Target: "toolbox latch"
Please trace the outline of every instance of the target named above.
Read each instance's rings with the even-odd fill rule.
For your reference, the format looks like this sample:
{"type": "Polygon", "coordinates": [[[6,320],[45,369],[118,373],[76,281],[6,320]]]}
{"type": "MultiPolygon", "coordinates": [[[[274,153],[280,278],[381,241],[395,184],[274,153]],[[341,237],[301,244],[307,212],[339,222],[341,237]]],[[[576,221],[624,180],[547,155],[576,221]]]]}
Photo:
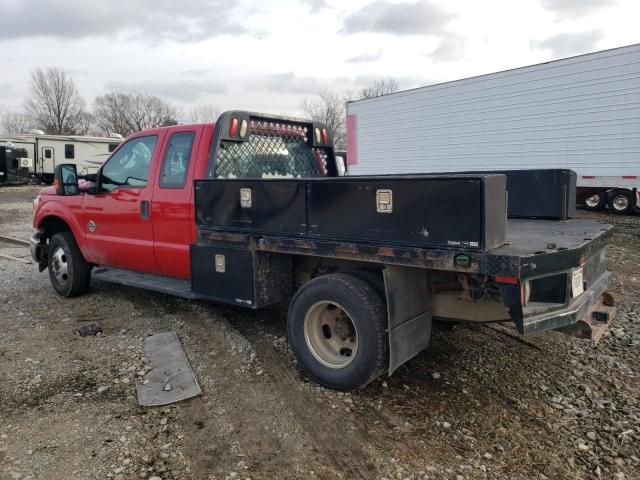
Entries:
{"type": "Polygon", "coordinates": [[[252,206],[252,192],[250,188],[241,188],[240,191],[240,203],[242,208],[251,208],[252,206]]]}
{"type": "Polygon", "coordinates": [[[378,189],[376,192],[376,197],[377,213],[392,213],[393,209],[393,198],[391,189],[378,189]]]}
{"type": "Polygon", "coordinates": [[[225,273],[226,271],[226,262],[225,255],[220,254],[216,254],[215,257],[215,271],[218,273],[225,273]]]}

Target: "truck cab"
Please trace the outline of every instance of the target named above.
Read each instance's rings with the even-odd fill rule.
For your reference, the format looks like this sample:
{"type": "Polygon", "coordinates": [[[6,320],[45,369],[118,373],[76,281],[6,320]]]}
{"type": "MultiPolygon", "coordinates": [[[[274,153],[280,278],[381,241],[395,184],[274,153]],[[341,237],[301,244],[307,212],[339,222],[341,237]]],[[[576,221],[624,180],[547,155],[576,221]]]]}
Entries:
{"type": "MultiPolygon", "coordinates": [[[[108,159],[95,176],[89,176],[93,182],[81,189],[80,195],[57,196],[55,187],[44,189],[39,197],[34,226],[52,234],[61,227],[60,220],[66,221],[86,261],[90,263],[186,280],[190,279],[189,245],[197,240],[194,206],[194,180],[211,176],[214,166],[211,148],[215,124],[193,124],[158,128],[132,134],[108,159]]],[[[225,124],[223,146],[229,151],[243,149],[239,158],[234,151],[218,162],[216,176],[228,178],[286,178],[337,175],[335,160],[330,148],[324,159],[305,163],[290,161],[286,152],[308,147],[306,137],[276,133],[250,137],[248,129],[266,129],[280,127],[278,122],[254,122],[251,127],[247,114],[228,112],[219,119],[225,124]],[[254,154],[251,149],[263,151],[254,154]]],[[[325,126],[309,124],[308,129],[317,129],[320,133],[317,144],[329,145],[328,133],[325,126]]],[[[283,117],[283,132],[286,124],[283,117]]]]}
{"type": "Polygon", "coordinates": [[[238,111],[224,112],[215,124],[182,125],[152,129],[133,134],[116,149],[96,174],[79,179],[74,165],[57,165],[54,186],[44,189],[34,202],[32,254],[41,271],[48,269],[53,288],[64,297],[86,293],[92,278],[184,297],[258,308],[289,300],[289,339],[300,365],[321,384],[344,391],[361,387],[386,371],[391,373],[429,344],[432,319],[476,322],[511,321],[524,336],[563,326],[593,337],[601,336],[615,315],[612,299],[605,291],[611,277],[604,267],[604,248],[612,235],[611,227],[592,221],[507,220],[506,176],[502,174],[392,175],[373,177],[344,177],[327,126],[313,121],[238,111]]]}

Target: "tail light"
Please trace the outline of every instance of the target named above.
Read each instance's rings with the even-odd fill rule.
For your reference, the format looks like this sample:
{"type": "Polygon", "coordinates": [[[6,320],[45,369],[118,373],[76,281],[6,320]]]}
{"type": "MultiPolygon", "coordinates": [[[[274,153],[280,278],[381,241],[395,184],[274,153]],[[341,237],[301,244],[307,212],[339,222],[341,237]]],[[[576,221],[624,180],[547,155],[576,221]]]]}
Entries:
{"type": "Polygon", "coordinates": [[[229,134],[231,137],[235,137],[238,129],[238,120],[237,118],[233,118],[230,123],[229,134]]]}
{"type": "Polygon", "coordinates": [[[321,132],[322,134],[322,142],[323,144],[327,144],[328,142],[328,133],[326,129],[327,128],[323,128],[321,132]]]}

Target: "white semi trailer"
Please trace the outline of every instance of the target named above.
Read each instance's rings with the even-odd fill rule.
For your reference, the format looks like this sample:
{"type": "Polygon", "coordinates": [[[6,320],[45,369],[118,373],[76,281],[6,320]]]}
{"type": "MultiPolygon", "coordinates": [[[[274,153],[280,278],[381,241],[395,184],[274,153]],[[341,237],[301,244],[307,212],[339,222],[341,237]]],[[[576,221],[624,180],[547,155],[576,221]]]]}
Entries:
{"type": "Polygon", "coordinates": [[[351,174],[413,173],[518,169],[567,168],[577,172],[577,200],[588,209],[597,210],[607,205],[614,213],[627,213],[640,207],[640,44],[638,44],[395,93],[380,97],[347,103],[347,158],[351,174]]]}
{"type": "Polygon", "coordinates": [[[78,174],[83,175],[95,172],[122,141],[122,136],[116,134],[106,137],[51,135],[47,135],[40,131],[34,130],[27,134],[19,135],[0,135],[0,142],[5,142],[27,150],[28,157],[32,159],[32,173],[35,178],[50,184],[53,180],[55,165],[62,163],[74,163],[77,167],[78,174]]]}

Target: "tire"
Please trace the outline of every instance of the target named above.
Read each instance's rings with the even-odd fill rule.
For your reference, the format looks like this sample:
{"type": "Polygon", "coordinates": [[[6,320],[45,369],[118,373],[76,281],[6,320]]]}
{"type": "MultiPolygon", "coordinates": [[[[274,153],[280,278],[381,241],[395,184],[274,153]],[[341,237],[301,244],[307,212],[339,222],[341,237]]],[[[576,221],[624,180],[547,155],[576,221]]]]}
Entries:
{"type": "Polygon", "coordinates": [[[333,389],[346,391],[364,387],[386,370],[388,360],[387,317],[385,304],[374,288],[361,279],[349,274],[337,273],[315,278],[301,287],[293,297],[288,314],[288,331],[290,344],[299,363],[306,373],[322,385],[333,389]]]}
{"type": "Polygon", "coordinates": [[[376,292],[384,302],[386,296],[384,280],[383,274],[381,270],[376,270],[361,268],[363,269],[352,270],[347,273],[358,278],[371,286],[376,292]]]}
{"type": "Polygon", "coordinates": [[[47,262],[50,279],[53,287],[58,294],[64,297],[73,297],[84,293],[89,289],[90,280],[91,266],[84,259],[71,232],[62,232],[54,235],[51,239],[48,246],[47,262]]]}
{"type": "Polygon", "coordinates": [[[634,200],[632,192],[628,190],[624,189],[617,189],[609,194],[609,202],[608,200],[609,209],[612,213],[619,214],[626,214],[630,213],[633,209],[634,204],[634,200]]]}
{"type": "Polygon", "coordinates": [[[603,209],[606,203],[606,193],[603,191],[598,191],[584,197],[583,204],[585,209],[589,211],[599,211],[603,209]]]}

